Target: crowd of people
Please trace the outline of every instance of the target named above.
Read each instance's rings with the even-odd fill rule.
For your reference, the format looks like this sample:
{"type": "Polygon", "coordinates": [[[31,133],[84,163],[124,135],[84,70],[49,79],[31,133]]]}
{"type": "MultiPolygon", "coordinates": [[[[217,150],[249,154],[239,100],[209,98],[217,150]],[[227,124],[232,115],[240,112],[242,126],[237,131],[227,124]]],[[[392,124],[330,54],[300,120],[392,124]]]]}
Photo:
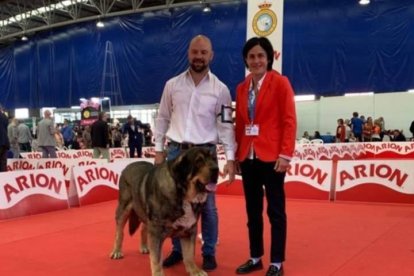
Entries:
{"type": "Polygon", "coordinates": [[[380,142],[382,141],[387,142],[391,141],[400,142],[409,141],[414,139],[414,120],[411,124],[409,129],[412,134],[412,137],[406,137],[403,132],[403,130],[395,129],[389,129],[385,128],[385,121],[383,117],[375,119],[368,117],[366,119],[364,115],[359,116],[359,112],[353,112],[351,119],[347,119],[339,118],[337,121],[337,125],[334,136],[330,140],[326,141],[319,131],[315,131],[313,135],[310,135],[308,131],[304,131],[302,138],[310,141],[316,139],[320,139],[327,143],[334,142],[338,143],[355,142],[380,142]]]}
{"type": "Polygon", "coordinates": [[[130,157],[142,157],[142,146],[153,146],[153,136],[150,124],[144,123],[129,115],[124,124],[119,123],[115,124],[111,124],[106,120],[107,114],[101,113],[100,120],[105,115],[105,124],[109,127],[104,131],[108,133],[98,132],[94,135],[92,132],[93,125],[81,125],[79,121],[75,122],[71,122],[65,118],[63,123],[56,124],[50,110],[45,110],[42,118],[34,128],[30,128],[28,124],[13,117],[9,118],[4,109],[0,113],[1,113],[5,129],[0,140],[4,152],[0,150],[0,154],[5,154],[5,158],[21,158],[20,153],[25,152],[37,151],[42,152],[42,157],[47,158],[55,158],[57,150],[80,149],[94,149],[94,142],[99,144],[98,139],[105,139],[103,148],[116,148],[120,147],[129,148],[130,157]]]}

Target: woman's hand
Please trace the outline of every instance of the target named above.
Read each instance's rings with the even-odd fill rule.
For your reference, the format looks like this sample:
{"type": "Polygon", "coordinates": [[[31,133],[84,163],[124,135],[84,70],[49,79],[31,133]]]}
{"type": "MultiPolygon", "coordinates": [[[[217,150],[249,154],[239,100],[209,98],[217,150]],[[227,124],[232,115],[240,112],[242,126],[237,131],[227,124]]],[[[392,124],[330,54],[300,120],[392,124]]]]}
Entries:
{"type": "Polygon", "coordinates": [[[290,165],[290,161],[281,157],[279,157],[276,162],[275,167],[274,165],[274,170],[281,173],[286,172],[290,165]]]}

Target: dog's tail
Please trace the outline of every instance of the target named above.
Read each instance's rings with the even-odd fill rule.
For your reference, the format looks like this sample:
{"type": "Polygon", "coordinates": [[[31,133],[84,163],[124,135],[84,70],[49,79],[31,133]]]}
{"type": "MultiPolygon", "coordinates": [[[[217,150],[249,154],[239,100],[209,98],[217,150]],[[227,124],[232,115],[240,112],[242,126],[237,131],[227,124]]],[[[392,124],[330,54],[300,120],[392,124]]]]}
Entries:
{"type": "Polygon", "coordinates": [[[131,210],[129,218],[129,234],[132,236],[136,231],[139,227],[140,223],[140,221],[137,214],[136,214],[134,210],[131,210]]]}

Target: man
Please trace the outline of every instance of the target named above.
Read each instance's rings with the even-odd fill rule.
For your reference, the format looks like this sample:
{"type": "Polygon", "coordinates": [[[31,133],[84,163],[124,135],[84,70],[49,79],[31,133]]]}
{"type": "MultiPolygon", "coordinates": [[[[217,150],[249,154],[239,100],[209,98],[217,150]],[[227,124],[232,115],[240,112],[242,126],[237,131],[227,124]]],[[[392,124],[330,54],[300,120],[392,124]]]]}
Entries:
{"type": "Polygon", "coordinates": [[[93,123],[91,127],[91,137],[93,152],[93,158],[100,158],[101,154],[104,159],[110,160],[109,155],[109,146],[110,142],[109,135],[109,128],[107,122],[107,116],[105,112],[100,112],[98,116],[98,120],[93,123]]]}
{"type": "Polygon", "coordinates": [[[21,152],[31,152],[31,148],[32,136],[30,129],[25,123],[21,121],[18,125],[17,129],[18,133],[18,142],[20,149],[21,152]]]}
{"type": "Polygon", "coordinates": [[[55,136],[56,130],[54,125],[54,121],[52,119],[50,110],[44,110],[44,118],[39,122],[37,130],[37,137],[39,149],[40,147],[42,151],[42,158],[57,158],[56,149],[56,143],[55,136]]]}
{"type": "MultiPolygon", "coordinates": [[[[167,138],[169,142],[167,150],[167,159],[175,159],[180,152],[194,146],[206,147],[216,156],[216,145],[220,139],[225,149],[227,160],[224,173],[229,175],[229,180],[234,181],[234,162],[235,142],[233,124],[222,122],[219,115],[223,106],[231,106],[231,97],[228,89],[215,75],[210,72],[209,65],[213,57],[212,45],[209,39],[201,34],[192,39],[188,51],[188,57],[190,68],[186,71],[168,81],[165,86],[160,104],[155,130],[155,165],[165,161],[164,146],[167,138]]],[[[218,233],[218,219],[214,193],[210,193],[201,215],[201,225],[204,242],[202,247],[203,261],[203,269],[207,271],[214,270],[217,266],[215,255],[215,249],[218,233]]],[[[163,262],[163,267],[169,267],[181,261],[182,257],[179,239],[173,239],[173,251],[163,262]]]]}
{"type": "Polygon", "coordinates": [[[10,146],[10,145],[7,132],[8,123],[8,119],[6,115],[4,114],[4,110],[1,104],[0,105],[0,172],[6,172],[7,170],[7,151],[9,150],[10,146]]]}
{"type": "Polygon", "coordinates": [[[360,142],[364,141],[363,140],[362,131],[363,133],[363,126],[365,122],[363,120],[361,115],[361,117],[357,117],[359,116],[358,112],[353,112],[353,114],[351,120],[351,125],[352,131],[356,139],[360,142]]]}
{"type": "Polygon", "coordinates": [[[60,131],[61,131],[63,138],[64,142],[64,146],[68,149],[72,149],[74,140],[75,138],[75,134],[71,125],[69,125],[69,121],[66,119],[64,119],[64,123],[60,131]]]}
{"type": "Polygon", "coordinates": [[[123,130],[123,135],[128,134],[128,146],[130,150],[130,158],[134,158],[135,156],[135,149],[137,152],[137,157],[140,158],[142,157],[143,132],[142,125],[140,121],[137,122],[130,114],[127,118],[127,123],[124,125],[123,130]]]}
{"type": "Polygon", "coordinates": [[[10,143],[10,149],[13,154],[13,158],[19,158],[20,156],[20,151],[18,141],[18,129],[17,127],[18,123],[17,119],[13,117],[13,118],[10,119],[10,122],[7,129],[9,141],[10,143]]]}

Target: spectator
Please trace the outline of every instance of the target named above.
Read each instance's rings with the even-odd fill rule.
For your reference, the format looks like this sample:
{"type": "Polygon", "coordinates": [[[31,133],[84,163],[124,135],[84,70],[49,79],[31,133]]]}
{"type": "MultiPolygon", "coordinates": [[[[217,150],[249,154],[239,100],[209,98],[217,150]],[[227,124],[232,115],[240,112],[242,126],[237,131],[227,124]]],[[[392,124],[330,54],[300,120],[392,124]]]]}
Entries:
{"type": "Polygon", "coordinates": [[[406,138],[402,132],[403,131],[401,131],[397,129],[396,128],[393,132],[393,137],[392,141],[401,142],[403,142],[407,141],[406,138]]]}
{"type": "Polygon", "coordinates": [[[359,116],[358,112],[354,112],[350,123],[352,131],[355,137],[359,142],[363,141],[362,135],[363,127],[364,123],[362,119],[357,116],[359,116]]]}
{"type": "Polygon", "coordinates": [[[7,130],[9,140],[10,144],[10,149],[13,154],[13,158],[19,158],[20,156],[20,150],[18,140],[18,129],[17,124],[18,126],[18,120],[15,118],[11,118],[7,130]]]}
{"type": "Polygon", "coordinates": [[[412,134],[412,138],[414,139],[414,122],[413,120],[410,126],[410,129],[409,129],[412,134]]]}
{"type": "Polygon", "coordinates": [[[342,118],[337,120],[336,137],[336,142],[339,143],[344,143],[346,138],[346,128],[344,124],[344,120],[342,118]]]}
{"type": "Polygon", "coordinates": [[[366,122],[363,126],[363,141],[366,142],[370,142],[372,138],[373,126],[374,126],[373,123],[372,117],[368,117],[366,122]]]}
{"type": "Polygon", "coordinates": [[[5,113],[3,106],[0,104],[0,172],[6,172],[7,170],[7,153],[10,147],[10,145],[8,137],[8,129],[7,131],[8,125],[8,119],[5,113]]]}
{"type": "Polygon", "coordinates": [[[381,134],[381,123],[379,119],[375,119],[374,122],[372,130],[371,140],[375,142],[382,141],[381,134]]]}
{"type": "Polygon", "coordinates": [[[315,130],[314,135],[312,139],[322,139],[323,141],[321,134],[320,136],[320,132],[318,131],[316,131],[315,130]]]}
{"type": "Polygon", "coordinates": [[[127,123],[124,125],[123,132],[124,136],[126,133],[128,136],[128,145],[130,152],[130,158],[136,157],[135,156],[135,151],[137,151],[137,157],[140,158],[142,157],[143,132],[143,130],[141,126],[143,124],[139,121],[136,121],[130,114],[127,119],[127,123]]]}
{"type": "Polygon", "coordinates": [[[66,119],[64,119],[64,123],[61,129],[61,131],[63,138],[64,142],[64,146],[69,149],[70,149],[73,147],[74,137],[75,139],[75,134],[71,125],[69,125],[69,121],[66,119]]]}
{"type": "Polygon", "coordinates": [[[21,153],[22,152],[30,152],[32,151],[31,147],[31,143],[33,139],[32,136],[30,129],[24,122],[20,122],[17,129],[18,131],[18,141],[21,153]]]}
{"type": "Polygon", "coordinates": [[[350,121],[349,119],[345,119],[344,123],[345,129],[345,142],[349,142],[350,137],[352,132],[352,130],[350,126],[350,121]]]}
{"type": "Polygon", "coordinates": [[[44,117],[39,123],[37,129],[37,135],[38,145],[42,152],[42,158],[57,158],[56,151],[56,144],[55,135],[57,132],[55,128],[54,123],[52,119],[50,110],[44,110],[44,117]]]}
{"type": "Polygon", "coordinates": [[[120,127],[114,126],[111,129],[112,144],[114,148],[118,148],[122,146],[122,134],[119,128],[120,127]]]}
{"type": "Polygon", "coordinates": [[[84,146],[86,149],[90,149],[92,148],[91,133],[91,128],[88,124],[84,129],[82,133],[83,143],[84,141],[84,146]]]}
{"type": "Polygon", "coordinates": [[[110,160],[109,151],[110,140],[109,135],[109,128],[107,122],[107,116],[105,112],[100,112],[98,116],[98,120],[93,123],[91,127],[91,137],[93,152],[93,158],[100,158],[101,155],[105,159],[110,160]]]}

